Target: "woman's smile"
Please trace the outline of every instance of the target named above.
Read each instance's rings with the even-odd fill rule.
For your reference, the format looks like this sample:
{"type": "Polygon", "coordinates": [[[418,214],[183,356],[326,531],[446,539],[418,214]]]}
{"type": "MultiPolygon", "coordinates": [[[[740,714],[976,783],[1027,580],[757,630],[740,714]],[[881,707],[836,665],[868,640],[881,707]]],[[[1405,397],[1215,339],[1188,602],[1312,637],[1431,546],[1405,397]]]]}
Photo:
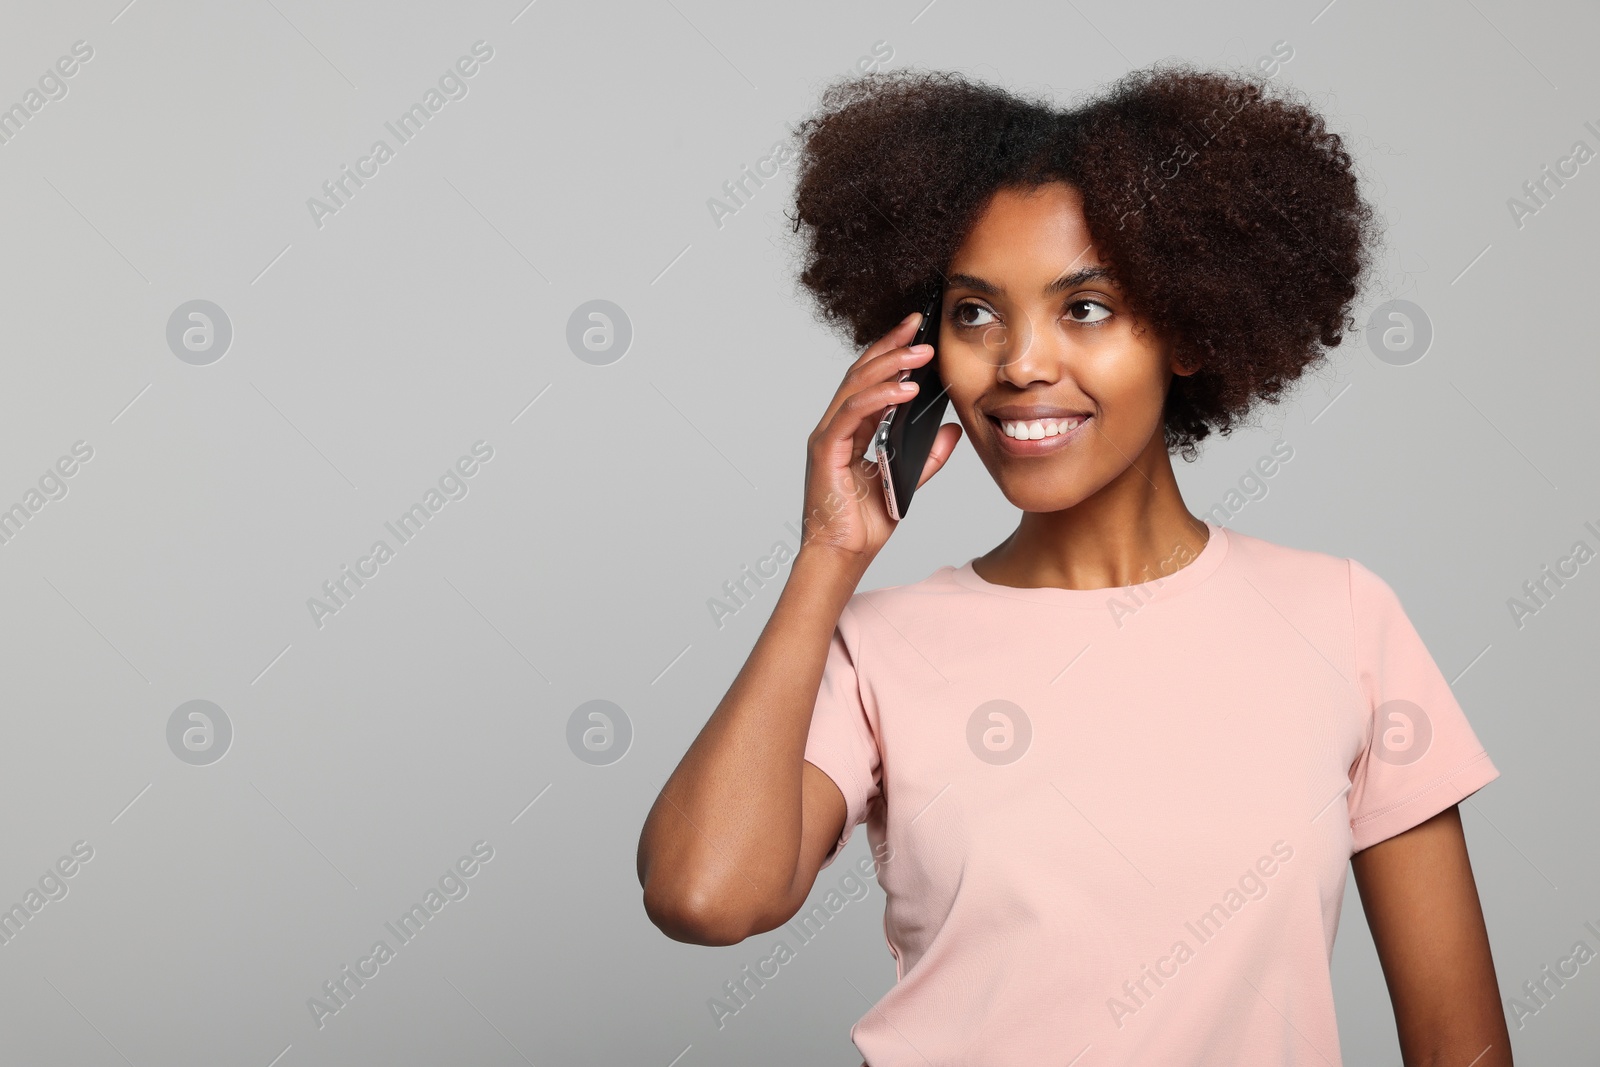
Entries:
{"type": "Polygon", "coordinates": [[[996,432],[995,437],[1003,454],[1019,457],[1026,457],[1050,454],[1066,447],[1087,432],[1087,424],[1093,415],[1083,414],[1064,417],[1030,419],[1000,418],[991,413],[987,419],[996,432]]]}

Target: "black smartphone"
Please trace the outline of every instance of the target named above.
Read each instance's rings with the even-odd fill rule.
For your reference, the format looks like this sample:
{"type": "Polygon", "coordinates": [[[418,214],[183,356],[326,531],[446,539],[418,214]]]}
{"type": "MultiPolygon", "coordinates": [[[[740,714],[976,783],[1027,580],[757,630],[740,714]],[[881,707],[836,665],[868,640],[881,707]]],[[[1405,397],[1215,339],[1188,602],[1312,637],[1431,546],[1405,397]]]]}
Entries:
{"type": "Polygon", "coordinates": [[[930,343],[935,349],[933,355],[921,366],[902,371],[898,380],[913,380],[919,385],[918,392],[910,401],[890,406],[885,412],[874,436],[874,443],[888,510],[893,519],[900,520],[905,515],[937,435],[949,400],[938,371],[938,343],[943,294],[942,286],[923,309],[923,317],[911,345],[930,343]]]}

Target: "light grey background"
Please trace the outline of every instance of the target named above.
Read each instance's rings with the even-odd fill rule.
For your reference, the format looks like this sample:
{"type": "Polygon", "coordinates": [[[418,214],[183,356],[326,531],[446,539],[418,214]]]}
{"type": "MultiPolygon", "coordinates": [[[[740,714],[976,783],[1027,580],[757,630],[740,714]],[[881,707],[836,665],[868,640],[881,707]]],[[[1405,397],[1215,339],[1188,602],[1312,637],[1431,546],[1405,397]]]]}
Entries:
{"type": "MultiPolygon", "coordinates": [[[[888,50],[887,67],[955,68],[1063,103],[1163,56],[1248,66],[1282,40],[1294,53],[1276,76],[1309,92],[1360,158],[1389,232],[1379,283],[1358,314],[1398,297],[1421,306],[1436,334],[1424,359],[1395,367],[1355,341],[1282,405],[1178,471],[1191,510],[1209,510],[1282,438],[1295,455],[1227,525],[1272,541],[1358,558],[1394,585],[1503,775],[1462,807],[1505,997],[1600,926],[1594,655],[1600,564],[1590,563],[1520,629],[1506,602],[1600,523],[1592,438],[1597,377],[1593,321],[1600,164],[1588,164],[1519,228],[1506,201],[1600,126],[1591,6],[1499,0],[1105,5],[910,0],[775,7],[687,0],[312,4],[301,0],[8,4],[0,40],[0,107],[17,101],[80,39],[94,54],[0,151],[5,389],[0,394],[0,507],[16,503],[80,439],[94,454],[0,551],[6,731],[0,749],[0,906],[12,905],[78,840],[95,853],[0,952],[0,1059],[9,1064],[171,1064],[858,1064],[847,1029],[893,981],[877,889],[849,906],[721,1029],[707,1001],[770,949],[770,934],[720,950],[672,943],[645,919],[633,868],[636,836],[652,798],[738,670],[778,595],[774,582],[719,630],[706,604],[798,521],[805,441],[852,355],[796,295],[784,242],[792,166],[718,227],[707,202],[781,141],[827,83],[888,50]],[[494,857],[320,1029],[307,1004],[479,840],[494,857]],[[306,602],[359,557],[478,440],[494,457],[335,615],[315,626],[306,602]],[[494,55],[337,213],[314,222],[306,201],[350,164],[480,39],[494,55]],[[624,759],[592,766],[567,746],[568,716],[597,698],[622,707],[635,732],[624,759]],[[618,304],[634,331],[628,352],[607,366],[579,360],[566,341],[573,311],[597,298],[618,304]],[[168,317],[197,298],[224,309],[234,336],[221,360],[197,367],[167,347],[168,317]],[[168,718],[197,698],[223,708],[234,734],[223,759],[197,767],[168,748],[168,718]]],[[[988,550],[1017,520],[965,443],[869,572],[863,588],[910,581],[988,550]]],[[[1382,975],[1351,884],[1334,969],[1346,1063],[1399,1062],[1382,975]]],[[[1519,1063],[1569,1063],[1595,1055],[1600,979],[1592,963],[1514,1036],[1519,1063]]],[[[822,894],[868,849],[860,834],[817,884],[822,894]]]]}

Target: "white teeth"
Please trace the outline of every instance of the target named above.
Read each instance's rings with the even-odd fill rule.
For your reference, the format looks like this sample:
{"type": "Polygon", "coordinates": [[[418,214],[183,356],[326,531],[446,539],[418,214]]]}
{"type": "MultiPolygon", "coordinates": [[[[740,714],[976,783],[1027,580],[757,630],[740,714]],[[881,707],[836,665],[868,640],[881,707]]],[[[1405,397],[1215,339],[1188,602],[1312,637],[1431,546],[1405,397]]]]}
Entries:
{"type": "Polygon", "coordinates": [[[1074,417],[1060,420],[1051,419],[1027,421],[1001,420],[1002,431],[1009,437],[1026,440],[1036,440],[1066,433],[1080,425],[1083,419],[1074,417]]]}

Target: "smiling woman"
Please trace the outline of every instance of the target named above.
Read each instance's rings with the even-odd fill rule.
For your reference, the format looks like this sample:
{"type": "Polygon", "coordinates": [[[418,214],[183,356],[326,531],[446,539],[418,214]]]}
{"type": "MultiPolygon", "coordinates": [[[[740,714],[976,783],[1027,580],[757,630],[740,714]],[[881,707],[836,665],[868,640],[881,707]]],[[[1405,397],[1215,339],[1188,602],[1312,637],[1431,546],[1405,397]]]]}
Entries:
{"type": "Polygon", "coordinates": [[[794,222],[803,239],[801,279],[824,319],[864,346],[808,439],[805,506],[838,503],[806,534],[774,611],[743,669],[663,788],[642,830],[637,864],[647,915],[677,940],[727,945],[789,921],[859,825],[897,860],[879,873],[897,982],[850,1031],[871,1067],[1043,1063],[1340,1065],[1330,966],[1346,879],[1353,868],[1392,998],[1405,1062],[1505,1067],[1513,1061],[1456,804],[1499,775],[1391,587],[1355,559],[1273,544],[1199,519],[1184,504],[1170,461],[1275,399],[1343,338],[1378,235],[1342,142],[1307,105],[1265,81],[1168,65],[1133,73],[1069,113],[946,73],[901,71],[836,84],[802,130],[794,222]],[[992,550],[905,584],[857,593],[860,580],[897,525],[859,458],[883,411],[916,390],[901,373],[932,361],[959,422],[940,426],[920,481],[936,476],[964,435],[1021,520],[992,550]],[[1143,969],[1202,914],[1206,948],[1169,995],[1143,969]],[[1270,846],[1295,862],[1275,867],[1271,894],[1217,893],[1270,846]],[[912,344],[927,296],[939,290],[937,348],[912,344]],[[1183,143],[1194,148],[1162,184],[1129,189],[1183,143]],[[1415,732],[1388,729],[1387,710],[1403,706],[1415,732]]]}

